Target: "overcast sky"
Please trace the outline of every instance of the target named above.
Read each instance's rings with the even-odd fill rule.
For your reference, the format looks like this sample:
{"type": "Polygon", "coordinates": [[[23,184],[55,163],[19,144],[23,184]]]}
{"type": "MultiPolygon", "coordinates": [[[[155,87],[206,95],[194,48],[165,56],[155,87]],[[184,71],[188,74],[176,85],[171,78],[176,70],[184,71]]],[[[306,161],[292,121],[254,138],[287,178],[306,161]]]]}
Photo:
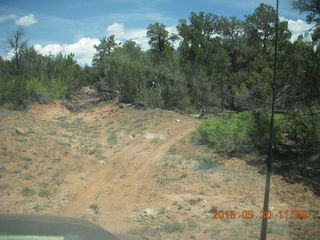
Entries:
{"type": "MultiPolygon", "coordinates": [[[[134,0],[31,0],[0,0],[0,55],[6,57],[8,48],[5,43],[7,33],[14,30],[20,25],[26,28],[26,37],[30,46],[34,46],[36,50],[43,54],[62,52],[66,54],[73,52],[80,65],[91,64],[91,60],[94,53],[94,45],[99,43],[99,39],[112,34],[116,34],[116,39],[120,41],[131,39],[139,43],[143,49],[147,49],[146,28],[150,23],[159,22],[165,24],[170,32],[176,32],[175,26],[181,18],[187,19],[191,11],[199,12],[200,11],[211,12],[218,15],[227,16],[236,16],[242,20],[246,14],[252,14],[261,2],[275,6],[276,0],[267,0],[261,1],[253,0],[134,0]]],[[[279,16],[284,20],[288,20],[290,29],[293,33],[294,38],[311,27],[304,21],[305,17],[291,7],[290,0],[280,0],[279,16]]]]}

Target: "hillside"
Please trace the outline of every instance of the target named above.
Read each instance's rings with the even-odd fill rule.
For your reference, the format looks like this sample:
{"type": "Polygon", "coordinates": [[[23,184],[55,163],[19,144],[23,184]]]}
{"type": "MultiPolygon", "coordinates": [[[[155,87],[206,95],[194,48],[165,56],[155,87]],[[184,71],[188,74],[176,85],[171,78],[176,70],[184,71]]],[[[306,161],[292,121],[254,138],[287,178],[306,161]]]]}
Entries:
{"type": "MultiPolygon", "coordinates": [[[[245,159],[220,157],[208,148],[191,141],[191,136],[200,121],[171,111],[161,110],[139,110],[108,104],[78,113],[72,113],[61,105],[61,100],[48,105],[36,105],[23,112],[0,109],[0,213],[17,213],[47,215],[57,215],[84,218],[97,224],[121,237],[135,239],[257,239],[259,235],[261,219],[213,219],[210,210],[236,211],[240,213],[245,210],[259,212],[262,208],[265,177],[263,167],[263,158],[255,155],[246,155],[245,159]]],[[[273,215],[269,224],[268,239],[315,239],[319,234],[320,198],[302,184],[285,182],[281,176],[273,175],[270,204],[273,215]],[[304,219],[280,219],[278,211],[293,210],[307,210],[310,216],[304,219]]]]}

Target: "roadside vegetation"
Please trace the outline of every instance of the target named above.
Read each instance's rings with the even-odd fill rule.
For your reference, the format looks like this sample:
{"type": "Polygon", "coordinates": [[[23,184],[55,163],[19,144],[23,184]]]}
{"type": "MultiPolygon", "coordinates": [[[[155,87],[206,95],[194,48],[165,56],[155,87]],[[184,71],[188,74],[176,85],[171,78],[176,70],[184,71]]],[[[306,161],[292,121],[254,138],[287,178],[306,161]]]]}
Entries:
{"type": "MultiPolygon", "coordinates": [[[[225,17],[203,12],[191,12],[188,19],[180,19],[177,26],[177,34],[169,34],[165,25],[158,22],[150,24],[147,29],[150,49],[144,52],[135,41],[117,43],[113,34],[100,40],[100,44],[95,47],[97,51],[92,60],[92,66],[79,67],[72,54],[67,56],[59,55],[42,56],[32,47],[28,47],[23,27],[7,35],[7,42],[13,54],[12,59],[6,60],[0,57],[0,104],[9,108],[22,109],[33,103],[47,103],[58,98],[67,98],[75,91],[84,86],[90,85],[102,93],[107,92],[117,93],[121,102],[136,104],[148,108],[178,109],[191,114],[208,114],[215,117],[203,121],[198,128],[198,137],[201,143],[207,144],[217,152],[224,154],[258,151],[265,154],[269,133],[268,127],[271,98],[271,81],[273,77],[273,61],[275,34],[275,11],[272,6],[261,3],[252,14],[246,15],[243,20],[232,17],[225,17]],[[173,47],[178,43],[178,49],[173,47]]],[[[311,32],[311,39],[301,36],[292,42],[287,20],[279,20],[278,37],[278,74],[276,90],[275,149],[283,162],[283,156],[293,155],[298,156],[293,166],[301,166],[301,172],[317,177],[319,169],[319,158],[316,154],[320,151],[320,46],[319,6],[314,1],[296,0],[292,4],[298,11],[307,13],[307,22],[317,24],[311,32]]],[[[106,140],[110,148],[118,144],[115,131],[106,140]]],[[[82,125],[81,120],[70,123],[62,119],[60,124],[66,127],[82,125]]],[[[201,161],[200,168],[211,168],[216,162],[201,161]]],[[[71,143],[59,141],[63,148],[71,143]]],[[[25,138],[17,138],[16,142],[25,142],[25,138]]],[[[48,134],[55,136],[59,134],[53,130],[48,134]]],[[[31,162],[32,158],[27,157],[22,160],[31,162]]],[[[126,125],[127,121],[123,119],[121,125],[126,125]]],[[[177,151],[172,147],[171,153],[177,151]]]]}
{"type": "MultiPolygon", "coordinates": [[[[177,109],[192,114],[210,114],[215,117],[203,121],[198,128],[198,136],[201,142],[210,146],[217,152],[225,154],[234,153],[265,152],[268,138],[268,127],[271,98],[271,81],[273,77],[273,61],[275,34],[275,11],[272,6],[261,3],[252,14],[246,15],[243,20],[233,17],[226,17],[204,12],[191,12],[188,19],[180,19],[177,25],[177,34],[170,34],[164,24],[158,22],[150,24],[147,29],[150,49],[143,52],[136,42],[130,40],[119,44],[113,35],[101,39],[100,44],[95,47],[97,51],[92,60],[92,66],[79,67],[72,54],[67,56],[59,55],[42,56],[32,47],[27,46],[24,29],[20,28],[6,36],[13,55],[12,59],[6,60],[0,57],[0,105],[10,108],[24,109],[31,103],[47,103],[58,98],[68,98],[72,92],[89,85],[101,92],[117,92],[121,102],[139,105],[149,108],[177,109]],[[173,47],[178,43],[178,49],[173,47]]],[[[314,155],[320,151],[320,31],[319,5],[317,1],[297,0],[292,3],[297,10],[307,13],[307,22],[316,24],[311,33],[311,40],[301,35],[292,42],[287,20],[279,20],[278,57],[278,75],[276,89],[275,149],[279,156],[294,154],[299,157],[294,166],[301,166],[300,171],[317,180],[319,175],[319,155],[314,155]]],[[[60,119],[60,125],[67,129],[71,127],[76,128],[83,124],[81,119],[71,122],[60,119]]],[[[117,133],[113,132],[105,140],[110,148],[118,146],[117,133]]],[[[209,169],[215,167],[216,161],[201,160],[198,168],[209,169]]],[[[73,132],[64,135],[65,140],[57,142],[63,149],[71,146],[68,140],[73,132]]],[[[93,149],[81,148],[83,152],[90,151],[101,157],[97,148],[93,149]]],[[[32,162],[34,158],[22,157],[24,162],[32,162]]],[[[58,137],[59,133],[53,130],[47,134],[58,137]]],[[[25,143],[25,138],[16,138],[17,143],[25,143]]],[[[178,151],[174,147],[169,151],[172,155],[178,151]]],[[[127,120],[123,119],[120,123],[123,126],[127,125],[127,120]]],[[[42,192],[41,196],[49,196],[49,193],[42,192]]],[[[25,190],[24,195],[30,195],[30,191],[25,190]]],[[[158,143],[159,139],[154,139],[153,143],[158,143]]],[[[99,136],[94,132],[92,138],[99,136]]],[[[86,129],[90,132],[95,129],[86,129]]]]}

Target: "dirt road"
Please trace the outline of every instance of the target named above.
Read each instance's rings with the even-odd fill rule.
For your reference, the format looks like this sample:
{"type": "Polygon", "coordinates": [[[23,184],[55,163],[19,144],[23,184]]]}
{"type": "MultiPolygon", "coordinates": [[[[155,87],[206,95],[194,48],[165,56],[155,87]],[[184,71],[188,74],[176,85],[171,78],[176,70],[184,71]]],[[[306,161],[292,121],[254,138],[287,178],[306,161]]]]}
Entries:
{"type": "MultiPolygon", "coordinates": [[[[0,213],[55,215],[84,218],[126,239],[258,239],[261,221],[258,217],[262,207],[264,183],[263,157],[253,154],[229,158],[217,155],[211,149],[193,142],[190,137],[195,130],[200,121],[171,111],[159,110],[137,110],[129,108],[121,109],[114,105],[106,105],[76,114],[68,111],[58,101],[52,104],[33,106],[29,111],[21,112],[0,109],[0,132],[1,136],[0,169],[0,213]],[[254,219],[229,218],[212,219],[213,210],[236,211],[239,217],[245,211],[252,211],[256,214],[254,219]]],[[[318,214],[319,214],[320,199],[305,186],[298,184],[289,184],[282,180],[281,176],[273,175],[270,206],[274,215],[269,224],[269,239],[312,239],[320,235],[318,214]],[[310,212],[310,219],[280,219],[278,211],[304,209],[310,212]]]]}

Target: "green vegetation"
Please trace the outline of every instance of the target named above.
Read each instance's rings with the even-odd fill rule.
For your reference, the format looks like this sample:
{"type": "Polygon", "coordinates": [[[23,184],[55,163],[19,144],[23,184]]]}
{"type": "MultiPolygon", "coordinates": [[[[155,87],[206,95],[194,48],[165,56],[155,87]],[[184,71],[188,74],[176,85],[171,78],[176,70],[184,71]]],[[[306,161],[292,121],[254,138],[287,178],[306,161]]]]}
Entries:
{"type": "Polygon", "coordinates": [[[44,198],[48,198],[50,194],[50,191],[47,189],[41,189],[38,194],[39,196],[44,198]]]}
{"type": "Polygon", "coordinates": [[[215,159],[211,157],[202,157],[197,160],[199,160],[198,167],[196,167],[200,170],[209,170],[217,168],[218,164],[218,161],[215,159]]]}
{"type": "Polygon", "coordinates": [[[22,195],[25,197],[30,197],[34,195],[35,193],[35,192],[32,188],[28,187],[24,187],[22,190],[22,195]]]}
{"type": "MultiPolygon", "coordinates": [[[[15,60],[7,61],[0,58],[0,68],[1,72],[0,83],[0,104],[5,104],[12,107],[20,109],[26,107],[27,104],[32,103],[47,103],[54,99],[65,97],[74,90],[82,86],[86,81],[86,75],[84,71],[76,62],[73,58],[73,55],[64,56],[60,55],[55,56],[51,55],[47,56],[43,56],[38,53],[32,48],[28,48],[24,45],[23,53],[21,57],[19,70],[16,69],[14,61],[15,60]]],[[[18,41],[22,41],[22,35],[21,39],[18,41]]]]}
{"type": "Polygon", "coordinates": [[[189,228],[194,229],[192,228],[197,228],[199,225],[199,223],[192,219],[188,219],[187,223],[188,227],[189,228]]]}
{"type": "Polygon", "coordinates": [[[5,190],[9,188],[9,185],[7,184],[0,184],[0,191],[1,191],[5,190]]]}
{"type": "Polygon", "coordinates": [[[187,175],[188,174],[184,173],[182,174],[181,174],[180,178],[183,179],[187,177],[187,175]]]}
{"type": "Polygon", "coordinates": [[[108,137],[107,142],[111,148],[115,145],[117,144],[117,139],[115,131],[114,133],[113,133],[108,137]]]}
{"type": "Polygon", "coordinates": [[[32,160],[32,158],[28,157],[21,157],[20,159],[24,161],[26,161],[31,162],[32,160]]]}
{"type": "Polygon", "coordinates": [[[30,174],[26,174],[24,177],[25,180],[30,180],[34,178],[34,176],[30,174]]]}
{"type": "Polygon", "coordinates": [[[166,213],[166,209],[164,207],[160,207],[162,208],[159,208],[158,213],[161,214],[165,214],[166,213]]]}
{"type": "Polygon", "coordinates": [[[198,130],[204,142],[212,146],[218,151],[224,152],[228,151],[232,151],[237,148],[243,148],[243,144],[250,144],[249,140],[249,136],[253,130],[254,123],[252,118],[248,112],[242,112],[242,113],[231,115],[233,116],[227,116],[227,115],[203,121],[198,128],[198,130]]]}
{"type": "MultiPolygon", "coordinates": [[[[225,115],[203,121],[198,128],[198,132],[202,142],[211,146],[218,152],[242,152],[251,151],[254,147],[265,152],[268,138],[268,127],[269,115],[259,113],[241,112],[230,116],[225,115]]],[[[305,110],[299,110],[277,115],[275,121],[275,128],[276,136],[274,146],[280,151],[289,149],[292,151],[297,151],[302,153],[315,152],[320,150],[319,144],[320,140],[320,107],[317,105],[305,110]]]]}
{"type": "MultiPolygon", "coordinates": [[[[273,62],[276,12],[272,6],[261,3],[252,14],[246,15],[243,20],[235,17],[225,17],[203,12],[191,12],[188,19],[180,19],[177,25],[177,34],[170,34],[164,24],[158,22],[152,23],[146,28],[150,49],[144,52],[137,43],[131,40],[121,43],[116,42],[114,35],[104,37],[96,47],[92,67],[80,67],[76,62],[73,55],[55,55],[42,56],[32,47],[28,47],[24,31],[21,27],[7,36],[7,43],[13,54],[12,59],[6,60],[0,57],[0,105],[22,109],[30,103],[47,103],[54,99],[67,97],[74,91],[85,85],[90,85],[102,93],[109,91],[119,93],[121,102],[132,103],[149,108],[179,109],[192,114],[207,112],[218,115],[226,110],[240,113],[229,116],[223,115],[203,122],[198,129],[202,140],[220,152],[249,151],[254,147],[265,151],[268,132],[269,113],[271,98],[271,80],[273,76],[273,62]],[[179,39],[179,48],[173,48],[179,39]]],[[[319,124],[320,120],[320,42],[319,7],[315,0],[295,0],[291,4],[300,11],[306,13],[308,23],[316,23],[309,41],[301,36],[294,41],[290,41],[292,34],[289,30],[287,21],[279,20],[278,36],[278,71],[276,91],[276,148],[307,153],[318,152],[320,144],[319,124]]],[[[76,128],[83,125],[83,121],[79,119],[73,122],[67,122],[65,117],[61,117],[60,125],[66,128],[76,128]]],[[[116,144],[116,137],[113,133],[108,139],[108,143],[112,146],[116,144]]],[[[179,151],[173,147],[169,149],[169,154],[175,154],[179,151]]],[[[123,119],[120,124],[125,126],[129,120],[123,119]]],[[[25,139],[17,138],[17,142],[25,142],[25,139]]],[[[54,131],[50,131],[50,135],[59,135],[54,131]]],[[[98,136],[94,133],[93,138],[98,136]]]]}
{"type": "Polygon", "coordinates": [[[176,221],[172,222],[167,222],[163,223],[162,230],[168,233],[181,232],[183,232],[185,228],[184,224],[180,223],[176,221]]]}

